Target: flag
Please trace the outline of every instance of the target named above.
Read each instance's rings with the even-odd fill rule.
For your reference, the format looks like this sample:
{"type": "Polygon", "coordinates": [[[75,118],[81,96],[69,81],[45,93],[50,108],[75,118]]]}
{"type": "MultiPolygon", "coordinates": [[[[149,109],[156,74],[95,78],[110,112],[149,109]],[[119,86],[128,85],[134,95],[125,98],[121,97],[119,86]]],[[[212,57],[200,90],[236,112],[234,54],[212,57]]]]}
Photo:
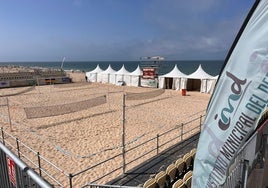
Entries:
{"type": "Polygon", "coordinates": [[[226,58],[224,65],[207,109],[207,113],[199,139],[194,165],[192,181],[192,187],[217,187],[225,182],[232,161],[240,148],[254,131],[263,112],[267,110],[268,98],[268,0],[261,0],[255,2],[239,32],[226,58]]]}

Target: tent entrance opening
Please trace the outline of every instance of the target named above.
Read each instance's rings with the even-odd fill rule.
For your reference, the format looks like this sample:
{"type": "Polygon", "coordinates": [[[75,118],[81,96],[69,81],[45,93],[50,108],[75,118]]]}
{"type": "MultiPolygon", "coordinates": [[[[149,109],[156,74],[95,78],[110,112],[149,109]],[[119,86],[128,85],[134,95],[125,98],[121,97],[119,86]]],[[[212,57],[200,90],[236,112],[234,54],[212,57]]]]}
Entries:
{"type": "Polygon", "coordinates": [[[201,85],[201,80],[199,79],[188,79],[187,82],[187,90],[190,91],[200,91],[201,85]]]}
{"type": "Polygon", "coordinates": [[[173,83],[173,78],[165,78],[165,89],[172,89],[173,83]]]}

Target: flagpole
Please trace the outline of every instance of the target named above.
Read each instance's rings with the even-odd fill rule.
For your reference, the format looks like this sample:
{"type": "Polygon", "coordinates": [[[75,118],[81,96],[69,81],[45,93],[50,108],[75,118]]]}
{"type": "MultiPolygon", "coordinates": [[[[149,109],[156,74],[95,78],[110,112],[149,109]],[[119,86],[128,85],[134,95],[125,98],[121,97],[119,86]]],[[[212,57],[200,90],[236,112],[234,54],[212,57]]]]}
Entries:
{"type": "Polygon", "coordinates": [[[65,57],[63,57],[63,58],[60,69],[63,70],[64,60],[65,62],[65,57]]]}

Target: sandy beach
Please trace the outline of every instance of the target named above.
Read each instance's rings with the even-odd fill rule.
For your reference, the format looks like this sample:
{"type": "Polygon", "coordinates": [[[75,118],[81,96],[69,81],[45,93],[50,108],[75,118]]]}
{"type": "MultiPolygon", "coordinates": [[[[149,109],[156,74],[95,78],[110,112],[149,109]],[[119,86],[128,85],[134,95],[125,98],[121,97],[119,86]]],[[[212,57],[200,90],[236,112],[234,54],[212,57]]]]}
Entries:
{"type": "MultiPolygon", "coordinates": [[[[55,178],[60,179],[62,185],[68,186],[68,178],[64,175],[75,174],[95,164],[105,160],[112,156],[119,155],[122,151],[123,103],[123,95],[127,93],[144,93],[144,97],[138,100],[134,100],[126,98],[125,105],[125,139],[126,147],[133,146],[156,136],[192,119],[204,114],[211,95],[198,92],[187,92],[187,96],[182,96],[180,91],[170,90],[166,90],[161,94],[157,95],[157,89],[149,88],[122,86],[117,86],[109,84],[93,83],[86,83],[84,77],[85,73],[69,73],[75,83],[60,85],[50,85],[34,87],[33,89],[23,93],[28,87],[0,89],[1,100],[1,104],[6,104],[6,98],[8,97],[13,132],[11,132],[8,120],[8,114],[6,106],[1,106],[0,111],[1,117],[0,122],[5,131],[9,132],[22,142],[26,144],[61,169],[61,173],[52,171],[55,178]],[[17,96],[16,93],[22,93],[17,96]]],[[[73,186],[77,187],[96,180],[111,169],[122,166],[122,157],[118,157],[113,161],[106,163],[73,178],[73,186]]],[[[122,173],[122,169],[102,179],[96,183],[106,183],[122,173]]],[[[144,147],[140,147],[141,151],[125,156],[128,160],[138,154],[143,152],[144,147]]],[[[127,167],[127,171],[142,162],[138,160],[127,167]]],[[[44,163],[43,168],[49,168],[44,163]]],[[[176,130],[173,135],[179,134],[176,130]]]]}

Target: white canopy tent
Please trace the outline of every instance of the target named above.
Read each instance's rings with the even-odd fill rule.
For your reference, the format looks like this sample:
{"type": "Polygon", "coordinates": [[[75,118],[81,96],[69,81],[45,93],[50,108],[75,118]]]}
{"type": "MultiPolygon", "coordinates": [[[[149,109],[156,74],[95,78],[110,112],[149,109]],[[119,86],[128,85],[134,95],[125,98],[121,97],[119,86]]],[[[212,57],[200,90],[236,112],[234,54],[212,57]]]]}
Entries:
{"type": "Polygon", "coordinates": [[[207,89],[208,87],[207,92],[208,93],[212,94],[216,84],[217,80],[219,76],[218,74],[217,76],[215,76],[211,79],[207,80],[207,85],[208,86],[207,89]]]}
{"type": "Polygon", "coordinates": [[[191,74],[187,76],[187,90],[189,91],[194,90],[198,90],[201,92],[206,93],[210,93],[213,88],[213,83],[217,81],[216,77],[214,77],[210,75],[204,71],[201,65],[200,64],[198,68],[196,71],[191,74]]]}
{"type": "Polygon", "coordinates": [[[110,83],[115,84],[115,72],[116,72],[111,66],[110,64],[107,69],[104,71],[100,73],[101,81],[103,83],[110,83]]]}
{"type": "Polygon", "coordinates": [[[178,90],[187,88],[186,87],[187,79],[187,75],[183,73],[178,69],[177,65],[175,65],[173,69],[168,73],[164,75],[159,76],[159,88],[166,89],[173,89],[178,90]]]}
{"type": "Polygon", "coordinates": [[[140,86],[140,79],[143,74],[142,69],[141,71],[139,64],[136,69],[132,72],[130,74],[130,86],[138,86],[136,87],[140,86]]]}
{"type": "Polygon", "coordinates": [[[87,72],[86,73],[87,81],[90,82],[100,82],[101,80],[101,78],[100,73],[104,71],[99,67],[99,63],[94,70],[87,72]]]}
{"type": "Polygon", "coordinates": [[[115,84],[117,84],[122,81],[125,82],[126,85],[130,85],[130,72],[126,70],[124,64],[123,64],[121,68],[121,69],[114,73],[115,75],[115,84]]]}

